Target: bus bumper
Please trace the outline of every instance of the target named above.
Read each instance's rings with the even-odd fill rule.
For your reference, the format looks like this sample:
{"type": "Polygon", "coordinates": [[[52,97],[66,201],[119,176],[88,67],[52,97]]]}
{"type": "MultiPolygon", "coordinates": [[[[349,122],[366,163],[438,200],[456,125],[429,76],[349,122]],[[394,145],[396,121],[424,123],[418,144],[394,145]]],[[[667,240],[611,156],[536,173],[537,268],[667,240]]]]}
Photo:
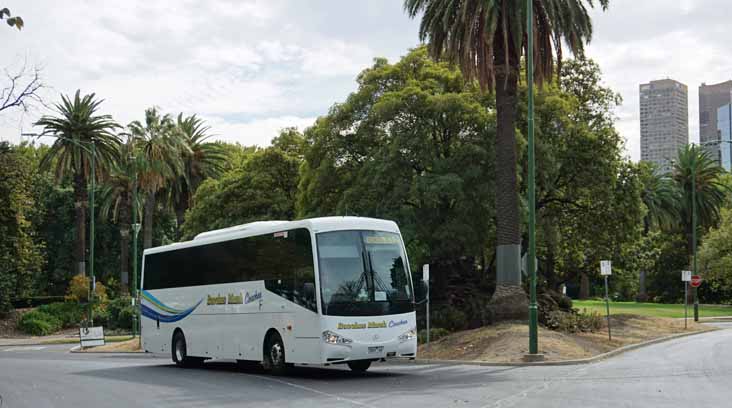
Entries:
{"type": "Polygon", "coordinates": [[[328,364],[358,360],[377,360],[397,358],[415,358],[417,350],[417,340],[414,339],[401,342],[397,340],[386,342],[354,342],[348,345],[323,344],[323,363],[328,364]]]}

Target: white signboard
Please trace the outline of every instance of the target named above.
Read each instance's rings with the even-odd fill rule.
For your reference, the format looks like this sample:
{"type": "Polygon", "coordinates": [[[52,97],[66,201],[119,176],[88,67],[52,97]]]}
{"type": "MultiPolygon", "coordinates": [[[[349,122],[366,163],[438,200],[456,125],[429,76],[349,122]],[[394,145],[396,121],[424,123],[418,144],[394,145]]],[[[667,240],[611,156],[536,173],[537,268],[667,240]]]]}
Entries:
{"type": "Polygon", "coordinates": [[[429,264],[424,264],[423,267],[423,281],[428,282],[429,282],[429,264]]]}
{"type": "Polygon", "coordinates": [[[685,282],[690,282],[691,280],[692,272],[687,270],[683,271],[682,272],[682,281],[685,282]]]}
{"type": "Polygon", "coordinates": [[[80,342],[82,347],[100,346],[105,344],[103,331],[103,327],[92,327],[80,328],[80,342]]]}
{"type": "Polygon", "coordinates": [[[607,260],[603,260],[600,262],[601,270],[601,274],[602,276],[606,276],[611,275],[611,261],[607,260]]]}

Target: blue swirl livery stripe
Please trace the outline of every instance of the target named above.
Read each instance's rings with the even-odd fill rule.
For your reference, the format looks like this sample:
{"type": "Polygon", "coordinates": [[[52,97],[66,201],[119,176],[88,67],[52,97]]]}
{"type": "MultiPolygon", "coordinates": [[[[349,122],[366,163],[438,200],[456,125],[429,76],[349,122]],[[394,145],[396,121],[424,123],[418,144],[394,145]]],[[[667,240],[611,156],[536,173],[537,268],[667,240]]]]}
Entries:
{"type": "Polygon", "coordinates": [[[146,317],[158,321],[168,323],[180,321],[189,315],[202,303],[203,299],[199,300],[195,305],[187,309],[182,310],[169,307],[158,300],[147,291],[142,291],[143,299],[150,303],[150,305],[143,303],[141,305],[141,314],[146,317]]]}

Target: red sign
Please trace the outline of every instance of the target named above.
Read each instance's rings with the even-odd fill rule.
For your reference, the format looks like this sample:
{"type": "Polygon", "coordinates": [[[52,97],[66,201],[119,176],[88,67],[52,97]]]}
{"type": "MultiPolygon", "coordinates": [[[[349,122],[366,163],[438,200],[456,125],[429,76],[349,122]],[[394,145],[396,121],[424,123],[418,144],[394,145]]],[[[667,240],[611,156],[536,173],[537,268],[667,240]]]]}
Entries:
{"type": "Polygon", "coordinates": [[[700,275],[692,275],[690,283],[691,287],[695,287],[695,288],[700,286],[702,282],[702,279],[700,275]]]}

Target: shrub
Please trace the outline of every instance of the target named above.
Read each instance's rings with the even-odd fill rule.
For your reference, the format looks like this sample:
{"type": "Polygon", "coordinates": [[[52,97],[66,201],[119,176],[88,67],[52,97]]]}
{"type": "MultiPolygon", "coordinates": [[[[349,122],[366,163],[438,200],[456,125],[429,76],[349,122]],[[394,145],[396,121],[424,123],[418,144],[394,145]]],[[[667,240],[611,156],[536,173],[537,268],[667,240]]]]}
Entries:
{"type": "Polygon", "coordinates": [[[578,313],[577,311],[567,312],[556,310],[547,313],[546,318],[545,326],[550,329],[569,333],[584,332],[592,332],[600,330],[603,326],[603,318],[598,312],[582,313],[578,313]]]}
{"type": "MultiPolygon", "coordinates": [[[[77,275],[72,278],[69,284],[65,298],[66,302],[88,302],[89,290],[91,283],[90,279],[87,276],[77,275]]],[[[108,300],[106,287],[100,282],[96,282],[95,296],[95,302],[105,306],[108,300]]]]}
{"type": "Polygon", "coordinates": [[[37,310],[52,316],[56,318],[60,321],[63,328],[71,327],[75,327],[84,319],[85,311],[83,305],[71,302],[59,302],[41,306],[37,310]]]}
{"type": "MultiPolygon", "coordinates": [[[[448,330],[441,328],[430,328],[430,342],[433,342],[450,334],[448,330]]],[[[425,328],[424,330],[419,331],[418,336],[418,340],[419,344],[426,344],[426,336],[427,332],[425,328]]]]}
{"type": "Polygon", "coordinates": [[[39,306],[57,302],[61,302],[65,301],[64,296],[36,296],[34,297],[20,298],[12,301],[13,307],[17,309],[22,308],[38,307],[39,306]]]}
{"type": "Polygon", "coordinates": [[[432,312],[431,319],[431,325],[446,329],[451,332],[461,330],[467,328],[468,321],[465,313],[453,306],[449,305],[445,305],[445,306],[437,308],[432,312]]]}
{"type": "Polygon", "coordinates": [[[34,310],[22,315],[18,323],[18,329],[28,334],[41,336],[50,334],[62,329],[62,322],[57,317],[42,311],[34,310]]]}
{"type": "Polygon", "coordinates": [[[107,325],[111,329],[131,329],[133,316],[135,315],[135,309],[131,303],[131,297],[125,296],[112,300],[107,307],[108,317],[107,325]]]}
{"type": "Polygon", "coordinates": [[[30,319],[22,319],[18,324],[18,329],[27,334],[38,336],[43,336],[48,335],[55,332],[55,328],[48,322],[44,320],[30,319]]]}

